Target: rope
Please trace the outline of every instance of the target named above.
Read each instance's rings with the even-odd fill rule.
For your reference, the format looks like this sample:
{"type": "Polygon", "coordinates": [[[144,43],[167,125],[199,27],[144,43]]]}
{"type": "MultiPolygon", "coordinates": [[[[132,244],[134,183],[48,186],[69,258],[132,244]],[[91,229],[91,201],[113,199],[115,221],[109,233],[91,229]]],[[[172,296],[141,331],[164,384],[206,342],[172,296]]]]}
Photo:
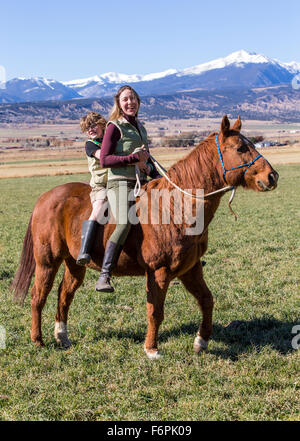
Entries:
{"type": "MultiPolygon", "coordinates": [[[[231,212],[235,217],[235,220],[237,220],[237,216],[233,210],[231,204],[234,198],[236,189],[234,186],[227,186],[202,196],[197,196],[190,193],[182,189],[176,184],[171,180],[167,174],[167,171],[150,153],[149,156],[158,170],[167,180],[171,185],[181,192],[193,198],[202,200],[210,196],[220,193],[224,193],[228,191],[232,190],[232,192],[228,205],[231,212]]],[[[136,164],[135,168],[136,176],[136,182],[134,190],[134,196],[136,197],[140,195],[141,188],[140,175],[140,169],[136,164]]],[[[139,152],[143,150],[143,147],[139,147],[134,150],[133,154],[139,152]]],[[[220,155],[220,159],[222,158],[220,155]]],[[[221,163],[223,162],[221,159],[221,163]]],[[[222,165],[224,168],[223,164],[222,165]]]]}
{"type": "MultiPolygon", "coordinates": [[[[139,166],[135,165],[136,183],[134,189],[134,197],[138,197],[140,195],[141,189],[140,172],[139,166]]],[[[138,147],[132,152],[134,153],[138,153],[145,149],[143,148],[145,147],[138,147]]]]}
{"type": "Polygon", "coordinates": [[[152,155],[150,155],[150,157],[156,167],[163,176],[167,179],[169,183],[181,192],[193,198],[200,199],[202,199],[222,192],[226,192],[231,190],[235,190],[235,186],[228,186],[223,188],[207,194],[203,196],[196,196],[182,189],[178,186],[169,178],[167,174],[167,170],[162,167],[152,155]]]}

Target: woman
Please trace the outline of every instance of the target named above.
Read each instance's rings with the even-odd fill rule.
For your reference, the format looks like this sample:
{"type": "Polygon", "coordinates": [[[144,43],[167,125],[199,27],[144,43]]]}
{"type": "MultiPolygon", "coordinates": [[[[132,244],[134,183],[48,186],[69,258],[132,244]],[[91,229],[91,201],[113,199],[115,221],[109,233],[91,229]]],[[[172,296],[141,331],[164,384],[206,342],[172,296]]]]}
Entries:
{"type": "Polygon", "coordinates": [[[137,118],[140,105],[140,99],[137,93],[129,86],[127,85],[120,88],[114,98],[114,104],[105,133],[102,144],[100,156],[100,163],[102,168],[108,168],[107,188],[108,192],[107,196],[116,221],[116,227],[107,243],[101,271],[99,278],[96,285],[96,290],[103,292],[113,292],[114,290],[110,283],[111,274],[117,262],[130,229],[131,225],[128,219],[128,212],[130,205],[128,195],[134,189],[136,182],[136,175],[135,166],[138,165],[141,173],[141,180],[146,179],[146,175],[156,178],[160,177],[153,163],[149,160],[149,156],[147,144],[147,134],[145,129],[140,123],[137,118]]]}

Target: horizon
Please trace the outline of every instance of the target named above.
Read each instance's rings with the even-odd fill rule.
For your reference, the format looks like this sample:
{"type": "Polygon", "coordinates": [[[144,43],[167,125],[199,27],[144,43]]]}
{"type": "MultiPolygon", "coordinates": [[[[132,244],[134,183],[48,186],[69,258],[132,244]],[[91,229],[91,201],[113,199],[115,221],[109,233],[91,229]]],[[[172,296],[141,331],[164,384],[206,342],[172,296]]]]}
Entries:
{"type": "Polygon", "coordinates": [[[300,37],[297,31],[300,6],[296,0],[287,0],[284,4],[275,6],[269,1],[253,0],[251,4],[241,4],[236,0],[232,0],[229,5],[219,0],[211,4],[203,4],[195,0],[186,0],[183,5],[179,0],[154,1],[150,4],[143,4],[137,0],[133,0],[125,8],[123,2],[116,0],[112,11],[110,4],[91,0],[86,11],[79,0],[68,2],[59,2],[55,0],[49,4],[40,4],[33,0],[29,0],[25,3],[4,3],[1,8],[2,22],[0,37],[3,44],[1,49],[0,64],[5,70],[7,81],[16,78],[40,78],[55,79],[61,82],[92,77],[110,72],[141,75],[152,73],[160,73],[170,69],[181,70],[221,58],[240,50],[262,54],[272,59],[276,59],[283,63],[300,62],[299,51],[300,37]]]}

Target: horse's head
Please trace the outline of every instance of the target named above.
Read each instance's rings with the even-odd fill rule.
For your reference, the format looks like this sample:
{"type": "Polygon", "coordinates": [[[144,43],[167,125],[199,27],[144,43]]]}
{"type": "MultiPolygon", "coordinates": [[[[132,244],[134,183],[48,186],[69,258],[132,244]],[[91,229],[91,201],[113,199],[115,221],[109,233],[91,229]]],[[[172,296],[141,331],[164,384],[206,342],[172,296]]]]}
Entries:
{"type": "Polygon", "coordinates": [[[235,186],[239,185],[259,191],[263,191],[272,190],[276,188],[279,175],[271,166],[267,160],[263,156],[259,154],[250,140],[243,136],[240,132],[242,125],[240,115],[231,129],[228,117],[225,115],[222,120],[220,133],[216,137],[216,141],[218,146],[220,161],[223,168],[222,172],[227,184],[235,186]]]}

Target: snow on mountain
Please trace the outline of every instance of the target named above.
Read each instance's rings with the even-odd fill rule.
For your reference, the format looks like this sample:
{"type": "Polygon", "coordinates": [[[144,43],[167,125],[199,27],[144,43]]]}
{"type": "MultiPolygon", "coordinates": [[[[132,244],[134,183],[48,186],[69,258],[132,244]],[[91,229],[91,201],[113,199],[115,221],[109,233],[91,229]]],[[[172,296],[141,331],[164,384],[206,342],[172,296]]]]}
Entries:
{"type": "Polygon", "coordinates": [[[300,64],[299,62],[291,61],[293,62],[285,63],[279,63],[280,65],[286,69],[291,73],[296,74],[300,72],[300,64]]]}
{"type": "Polygon", "coordinates": [[[41,101],[42,100],[56,100],[71,99],[81,97],[78,93],[72,89],[55,80],[39,77],[29,78],[30,79],[22,78],[15,78],[10,80],[5,83],[5,88],[0,91],[0,102],[6,102],[10,98],[15,102],[41,101]]]}
{"type": "Polygon", "coordinates": [[[144,81],[149,81],[160,78],[177,73],[177,70],[173,69],[169,69],[163,72],[142,75],[140,74],[126,74],[111,72],[106,73],[83,79],[80,79],[61,82],[65,85],[76,89],[77,88],[85,87],[92,83],[97,83],[100,85],[106,83],[120,84],[123,83],[134,83],[144,81]]]}
{"type": "Polygon", "coordinates": [[[63,83],[85,97],[93,97],[108,96],[114,94],[120,85],[127,84],[134,84],[140,94],[173,93],[177,91],[181,91],[193,89],[206,89],[210,90],[214,88],[219,84],[222,87],[247,87],[248,82],[250,87],[266,86],[276,84],[287,83],[290,79],[294,66],[285,66],[277,61],[258,53],[239,50],[225,57],[216,59],[202,64],[180,70],[170,69],[162,72],[143,75],[137,74],[122,74],[110,72],[92,77],[79,80],[68,81],[63,83]],[[242,76],[240,69],[244,70],[242,76]]]}
{"type": "Polygon", "coordinates": [[[76,88],[77,87],[85,87],[90,83],[95,82],[102,84],[106,82],[118,84],[123,83],[132,83],[144,81],[149,81],[166,77],[174,74],[178,77],[188,75],[198,75],[207,71],[217,69],[221,69],[227,66],[232,65],[241,66],[242,64],[253,63],[269,63],[274,64],[277,62],[265,56],[254,52],[248,52],[244,50],[240,50],[235,52],[234,52],[226,57],[217,59],[182,70],[171,69],[161,72],[142,75],[138,74],[121,74],[113,72],[110,72],[88,78],[61,82],[65,85],[76,88]]]}
{"type": "Polygon", "coordinates": [[[84,87],[91,83],[97,83],[102,84],[105,82],[97,75],[95,75],[95,76],[82,79],[71,80],[67,81],[62,81],[62,85],[63,83],[65,86],[77,88],[75,87],[84,87]]]}
{"type": "Polygon", "coordinates": [[[244,64],[253,63],[257,64],[260,63],[268,63],[275,64],[275,61],[260,54],[256,54],[255,52],[248,52],[244,50],[240,50],[232,53],[226,57],[213,60],[213,61],[194,66],[194,67],[184,69],[176,75],[178,76],[189,75],[198,75],[207,71],[217,69],[221,69],[230,65],[235,65],[240,67],[244,64]]]}

